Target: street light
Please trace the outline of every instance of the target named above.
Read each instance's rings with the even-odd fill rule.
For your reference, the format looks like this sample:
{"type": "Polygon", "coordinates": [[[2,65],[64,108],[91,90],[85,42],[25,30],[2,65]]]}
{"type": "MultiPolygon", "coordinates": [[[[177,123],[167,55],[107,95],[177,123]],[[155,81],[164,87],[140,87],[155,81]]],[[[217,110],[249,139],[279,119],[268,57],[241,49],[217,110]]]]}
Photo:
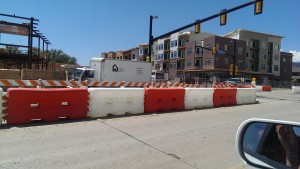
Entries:
{"type": "MultiPolygon", "coordinates": [[[[151,54],[152,50],[151,52],[152,48],[152,43],[153,45],[152,38],[153,40],[152,31],[152,23],[153,19],[158,19],[158,16],[154,16],[150,15],[150,20],[149,35],[149,59],[151,63],[151,54]]],[[[144,61],[146,61],[146,57],[145,55],[144,61]]]]}

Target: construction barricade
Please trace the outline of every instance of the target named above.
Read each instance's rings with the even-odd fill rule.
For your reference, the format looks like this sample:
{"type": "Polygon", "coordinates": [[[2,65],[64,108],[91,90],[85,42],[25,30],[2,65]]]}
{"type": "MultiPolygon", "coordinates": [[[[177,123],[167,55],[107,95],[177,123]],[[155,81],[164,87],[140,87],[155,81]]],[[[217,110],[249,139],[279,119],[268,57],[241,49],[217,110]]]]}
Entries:
{"type": "Polygon", "coordinates": [[[214,107],[231,106],[232,106],[237,104],[236,97],[237,89],[235,88],[227,88],[219,89],[215,88],[214,91],[213,97],[214,107]]]}
{"type": "Polygon", "coordinates": [[[256,86],[256,91],[258,92],[262,92],[262,87],[264,86],[256,86]]]}
{"type": "Polygon", "coordinates": [[[132,114],[136,114],[143,113],[144,111],[144,89],[142,88],[89,88],[88,90],[90,94],[90,102],[89,100],[90,105],[88,115],[90,117],[104,117],[108,115],[108,114],[117,115],[123,115],[127,113],[132,114]]]}
{"type": "Polygon", "coordinates": [[[206,108],[213,107],[214,103],[213,102],[213,97],[214,89],[212,88],[185,88],[185,109],[189,109],[206,108]]]}
{"type": "Polygon", "coordinates": [[[3,104],[4,102],[2,98],[3,98],[3,90],[0,86],[0,125],[2,125],[2,119],[5,115],[4,113],[3,115],[3,111],[4,109],[3,104]]]}
{"type": "Polygon", "coordinates": [[[237,88],[236,101],[237,99],[237,105],[248,104],[252,104],[256,103],[256,89],[254,88],[237,88]]]}
{"type": "Polygon", "coordinates": [[[269,91],[267,92],[272,91],[272,86],[268,85],[263,85],[262,87],[262,91],[269,91]]]}
{"type": "Polygon", "coordinates": [[[144,112],[147,113],[151,113],[164,111],[179,110],[184,110],[184,105],[185,89],[183,88],[145,88],[145,95],[144,112]]]}
{"type": "Polygon", "coordinates": [[[51,89],[42,89],[20,88],[9,88],[7,91],[7,109],[6,111],[7,115],[5,118],[8,124],[25,124],[29,123],[33,120],[37,119],[41,119],[43,121],[57,121],[61,117],[72,119],[81,119],[87,117],[88,105],[88,92],[86,89],[78,88],[51,89]]]}
{"type": "Polygon", "coordinates": [[[292,86],[292,93],[295,94],[300,94],[300,86],[292,86]]]}

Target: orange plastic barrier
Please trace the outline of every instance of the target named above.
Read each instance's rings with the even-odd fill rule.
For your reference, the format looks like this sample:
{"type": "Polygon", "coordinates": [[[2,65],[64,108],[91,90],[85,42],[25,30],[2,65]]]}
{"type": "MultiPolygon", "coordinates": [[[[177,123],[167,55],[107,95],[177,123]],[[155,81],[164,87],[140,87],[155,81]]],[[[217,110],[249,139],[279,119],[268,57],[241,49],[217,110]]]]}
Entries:
{"type": "Polygon", "coordinates": [[[71,119],[79,119],[87,117],[88,105],[88,93],[87,89],[79,88],[50,89],[9,88],[7,91],[8,100],[7,105],[7,109],[5,113],[7,114],[6,119],[8,124],[25,124],[29,123],[34,119],[40,119],[44,121],[57,121],[61,117],[65,117],[71,119]]]}
{"type": "Polygon", "coordinates": [[[237,105],[236,95],[237,91],[237,89],[235,88],[223,88],[219,89],[214,89],[213,99],[214,105],[214,107],[218,107],[227,106],[237,105]]]}
{"type": "Polygon", "coordinates": [[[184,110],[184,105],[185,89],[181,88],[145,88],[145,94],[144,111],[145,113],[149,113],[165,111],[176,110],[184,110]]]}
{"type": "Polygon", "coordinates": [[[268,85],[263,85],[262,87],[262,91],[272,91],[272,86],[268,85]]]}

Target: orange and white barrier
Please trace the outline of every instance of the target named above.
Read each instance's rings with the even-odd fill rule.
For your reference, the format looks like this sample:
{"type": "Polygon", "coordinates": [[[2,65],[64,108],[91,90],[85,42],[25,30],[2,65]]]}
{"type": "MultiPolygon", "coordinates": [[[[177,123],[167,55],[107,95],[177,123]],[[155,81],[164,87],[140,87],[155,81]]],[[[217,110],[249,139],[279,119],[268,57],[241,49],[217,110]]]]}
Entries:
{"type": "Polygon", "coordinates": [[[300,86],[292,86],[292,93],[295,94],[300,94],[300,86]]]}
{"type": "Polygon", "coordinates": [[[88,116],[91,117],[105,117],[109,114],[116,115],[123,115],[127,113],[134,114],[144,113],[144,89],[142,88],[89,88],[88,90],[90,94],[89,107],[88,116]]]}
{"type": "MultiPolygon", "coordinates": [[[[7,94],[7,103],[1,104],[0,111],[5,110],[0,114],[2,119],[7,120],[7,124],[25,124],[29,123],[34,119],[40,119],[44,121],[57,121],[60,117],[64,117],[72,119],[82,119],[88,117],[105,117],[109,114],[116,115],[123,115],[126,113],[134,114],[147,113],[153,113],[165,111],[173,111],[203,108],[230,106],[255,103],[256,101],[256,89],[248,88],[180,88],[175,88],[88,88],[90,89],[78,88],[50,89],[32,88],[9,88],[7,94]]],[[[0,95],[3,96],[4,91],[0,87],[0,95]]],[[[3,103],[3,99],[1,96],[0,103],[3,103]]]]}
{"type": "Polygon", "coordinates": [[[4,101],[2,98],[3,98],[4,94],[3,95],[3,90],[0,86],[0,125],[2,125],[2,117],[3,117],[6,115],[2,113],[4,112],[2,112],[4,109],[3,105],[4,101]]]}
{"type": "Polygon", "coordinates": [[[271,92],[272,90],[272,86],[268,85],[263,85],[262,87],[262,91],[267,92],[271,92]]]}
{"type": "Polygon", "coordinates": [[[185,109],[193,109],[206,108],[213,107],[214,103],[213,102],[213,97],[214,89],[212,88],[185,88],[185,109]]]}
{"type": "Polygon", "coordinates": [[[254,88],[237,88],[237,93],[236,97],[237,101],[237,105],[249,104],[253,104],[256,103],[256,89],[254,88]]]}

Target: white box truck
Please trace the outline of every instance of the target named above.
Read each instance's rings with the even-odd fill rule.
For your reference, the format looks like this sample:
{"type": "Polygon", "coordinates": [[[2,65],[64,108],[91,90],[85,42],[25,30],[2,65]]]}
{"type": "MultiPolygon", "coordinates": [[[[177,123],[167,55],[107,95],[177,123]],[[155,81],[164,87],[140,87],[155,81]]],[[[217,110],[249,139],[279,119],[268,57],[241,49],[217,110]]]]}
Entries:
{"type": "Polygon", "coordinates": [[[92,81],[100,81],[121,82],[123,81],[128,82],[150,82],[151,80],[151,63],[139,61],[121,60],[108,59],[100,58],[91,58],[90,63],[90,68],[77,68],[74,76],[74,80],[79,81],[83,81],[87,80],[92,81]]]}

